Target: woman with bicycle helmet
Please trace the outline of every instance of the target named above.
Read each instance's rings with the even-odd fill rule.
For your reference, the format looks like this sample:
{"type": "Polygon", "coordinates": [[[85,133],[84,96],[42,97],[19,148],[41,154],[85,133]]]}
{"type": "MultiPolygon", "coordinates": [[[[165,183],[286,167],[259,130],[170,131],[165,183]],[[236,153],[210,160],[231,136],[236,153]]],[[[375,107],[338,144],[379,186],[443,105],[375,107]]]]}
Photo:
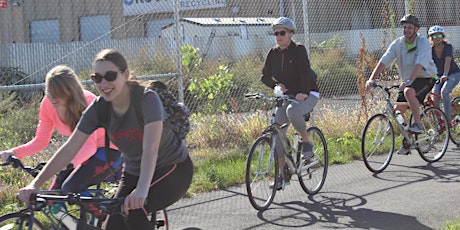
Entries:
{"type": "MultiPolygon", "coordinates": [[[[279,124],[292,123],[295,129],[301,134],[302,140],[302,150],[303,158],[307,160],[313,157],[313,145],[308,139],[306,123],[304,119],[304,115],[312,111],[319,99],[319,90],[311,70],[310,63],[306,49],[303,45],[297,44],[293,39],[296,28],[294,21],[286,17],[280,17],[273,22],[272,27],[274,33],[276,45],[268,51],[262,71],[261,81],[267,86],[273,89],[277,86],[280,86],[283,93],[287,95],[291,95],[297,102],[286,103],[281,107],[277,108],[275,121],[279,124]]],[[[278,156],[280,164],[280,175],[283,175],[284,156],[278,156]]],[[[276,185],[278,189],[281,189],[285,183],[284,178],[281,178],[278,185],[276,185]]]]}
{"type": "MultiPolygon", "coordinates": [[[[450,102],[451,101],[450,94],[452,91],[460,81],[460,70],[458,66],[453,57],[453,46],[445,39],[446,35],[444,28],[438,25],[436,25],[429,28],[428,33],[429,39],[431,43],[432,49],[432,57],[437,67],[437,73],[439,80],[434,86],[432,92],[436,95],[440,95],[444,102],[444,112],[450,123],[452,118],[452,110],[450,102]]],[[[440,99],[439,97],[433,97],[433,100],[436,106],[439,107],[440,99]]]]}

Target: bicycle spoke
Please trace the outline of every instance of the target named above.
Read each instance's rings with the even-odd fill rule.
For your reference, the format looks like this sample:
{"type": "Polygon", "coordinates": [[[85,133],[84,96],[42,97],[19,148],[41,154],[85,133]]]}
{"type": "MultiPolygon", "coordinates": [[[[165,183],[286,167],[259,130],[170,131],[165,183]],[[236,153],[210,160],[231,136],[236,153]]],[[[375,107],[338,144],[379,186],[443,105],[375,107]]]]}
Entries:
{"type": "Polygon", "coordinates": [[[424,128],[424,133],[415,135],[416,143],[415,141],[416,148],[420,155],[425,161],[430,162],[434,162],[440,160],[446,151],[448,146],[449,140],[449,131],[447,119],[444,113],[439,109],[435,107],[428,107],[422,114],[421,120],[424,128]]]}
{"type": "Polygon", "coordinates": [[[270,205],[274,197],[276,190],[276,186],[270,187],[270,184],[274,183],[278,175],[278,167],[276,159],[275,161],[271,149],[271,139],[265,135],[256,140],[248,156],[246,171],[246,187],[249,199],[254,208],[258,210],[264,210],[270,205]]]}
{"type": "MultiPolygon", "coordinates": [[[[297,172],[301,186],[304,191],[309,194],[314,194],[318,193],[324,184],[326,178],[328,166],[328,159],[327,144],[325,139],[322,133],[318,128],[314,127],[310,127],[307,131],[310,142],[312,142],[314,147],[314,155],[311,159],[307,160],[302,160],[298,167],[297,172]]],[[[301,154],[299,150],[298,154],[301,154]]],[[[300,159],[300,156],[297,158],[300,159]]]]}
{"type": "Polygon", "coordinates": [[[390,122],[386,116],[382,114],[377,114],[369,119],[363,132],[362,143],[362,154],[363,160],[366,166],[371,172],[378,173],[382,172],[389,164],[392,157],[394,146],[394,134],[392,126],[390,122]]]}
{"type": "Polygon", "coordinates": [[[450,125],[450,137],[453,143],[457,145],[457,146],[460,145],[460,97],[455,97],[457,98],[452,99],[451,106],[452,104],[452,110],[451,119],[452,119],[449,125],[450,125]]]}

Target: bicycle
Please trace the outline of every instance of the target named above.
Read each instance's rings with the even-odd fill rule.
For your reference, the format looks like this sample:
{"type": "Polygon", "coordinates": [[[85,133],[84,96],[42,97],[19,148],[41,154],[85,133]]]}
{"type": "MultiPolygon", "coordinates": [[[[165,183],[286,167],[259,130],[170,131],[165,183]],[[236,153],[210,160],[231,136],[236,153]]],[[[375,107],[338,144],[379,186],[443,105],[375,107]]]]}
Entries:
{"type": "MultiPolygon", "coordinates": [[[[385,101],[385,106],[382,111],[382,113],[378,113],[372,116],[367,122],[362,135],[362,156],[366,167],[373,173],[381,173],[389,164],[394,153],[395,135],[393,126],[391,120],[395,121],[399,130],[403,137],[403,146],[409,149],[416,149],[423,160],[430,162],[435,162],[440,160],[446,152],[449,141],[449,131],[446,116],[439,108],[434,107],[430,107],[421,110],[421,121],[425,131],[421,134],[411,133],[407,131],[409,127],[397,122],[395,112],[391,98],[391,93],[392,89],[399,89],[399,85],[387,87],[376,84],[372,88],[379,88],[386,94],[385,101]]],[[[413,114],[411,114],[409,124],[413,124],[413,114]]]]}
{"type": "MultiPolygon", "coordinates": [[[[449,128],[450,138],[455,145],[460,146],[460,96],[458,96],[450,100],[452,111],[451,118],[452,118],[451,122],[449,124],[449,128]]],[[[431,92],[430,93],[430,94],[424,102],[424,107],[435,107],[435,102],[434,104],[433,98],[438,98],[442,97],[438,94],[431,92]]],[[[442,107],[442,102],[440,102],[440,107],[442,107]]]]}
{"type": "MultiPolygon", "coordinates": [[[[248,155],[247,162],[245,180],[249,200],[252,206],[258,210],[263,210],[267,209],[274,199],[277,190],[276,186],[270,186],[270,184],[277,185],[279,178],[279,164],[277,154],[284,154],[287,163],[283,166],[284,181],[289,182],[293,174],[297,175],[300,185],[305,192],[311,195],[318,193],[325,182],[328,166],[328,155],[327,144],[323,134],[320,129],[311,125],[307,130],[309,139],[314,144],[314,156],[308,160],[302,160],[299,132],[294,134],[293,142],[291,143],[287,136],[281,129],[287,128],[287,124],[280,125],[275,122],[275,113],[276,107],[280,107],[284,101],[295,101],[286,95],[275,97],[268,97],[263,94],[257,93],[255,94],[247,94],[245,98],[263,99],[271,102],[275,104],[272,109],[272,113],[269,125],[255,141],[248,155]],[[276,146],[280,143],[281,147],[276,146]]],[[[311,114],[304,115],[306,121],[311,120],[311,114]]]]}
{"type": "MultiPolygon", "coordinates": [[[[101,182],[93,187],[86,189],[85,192],[91,195],[90,197],[81,195],[77,193],[66,195],[69,196],[74,196],[71,201],[65,200],[65,195],[61,194],[60,190],[40,190],[40,194],[36,195],[37,199],[32,199],[31,206],[18,211],[5,214],[0,217],[0,229],[22,229],[26,227],[30,229],[101,229],[103,221],[107,215],[116,213],[109,213],[102,207],[98,207],[99,203],[103,204],[117,202],[122,200],[118,198],[111,198],[114,194],[114,188],[117,186],[111,182],[101,182]],[[48,202],[42,200],[50,201],[67,202],[71,205],[79,205],[80,213],[78,217],[75,216],[76,209],[61,209],[61,205],[57,204],[58,210],[54,209],[56,204],[50,206],[48,202]],[[45,225],[34,217],[36,212],[42,213],[46,220],[49,221],[49,226],[44,227],[45,225]],[[74,199],[77,196],[85,201],[79,201],[74,199]],[[83,203],[87,206],[82,207],[83,203]],[[28,223],[34,223],[31,225],[28,223]],[[56,200],[52,199],[59,198],[56,200]]],[[[25,166],[17,157],[9,157],[8,160],[1,164],[0,166],[9,166],[20,169],[35,177],[44,166],[46,162],[41,162],[34,166],[25,166]]],[[[169,224],[166,209],[161,210],[148,216],[149,220],[154,228],[169,229],[169,224]]],[[[122,202],[118,206],[122,205],[122,202]]]]}

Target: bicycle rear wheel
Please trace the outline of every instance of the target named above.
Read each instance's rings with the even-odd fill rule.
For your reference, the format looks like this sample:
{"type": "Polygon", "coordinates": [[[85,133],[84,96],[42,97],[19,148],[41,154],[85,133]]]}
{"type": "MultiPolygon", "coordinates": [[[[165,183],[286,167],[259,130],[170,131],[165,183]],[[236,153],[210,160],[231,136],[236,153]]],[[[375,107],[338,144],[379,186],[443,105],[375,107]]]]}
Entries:
{"type": "MultiPolygon", "coordinates": [[[[423,159],[428,162],[434,162],[438,161],[442,158],[446,151],[448,146],[450,136],[449,131],[447,119],[445,115],[439,108],[435,107],[428,107],[421,115],[421,121],[424,128],[424,133],[415,135],[416,144],[416,148],[422,158],[423,159]]],[[[411,114],[411,125],[413,120],[413,116],[411,114]]]]}
{"type": "Polygon", "coordinates": [[[166,209],[163,209],[156,212],[156,213],[151,215],[150,218],[151,218],[150,221],[156,230],[157,229],[162,229],[166,230],[169,229],[169,225],[168,218],[167,214],[166,209]],[[151,220],[155,220],[154,222],[151,220]]]}
{"type": "Polygon", "coordinates": [[[361,150],[362,148],[362,155],[365,165],[371,172],[375,173],[379,173],[383,171],[389,164],[391,160],[393,154],[394,148],[394,130],[389,117],[382,114],[376,114],[369,119],[367,123],[363,132],[361,150]]]}
{"type": "Polygon", "coordinates": [[[311,127],[307,129],[309,141],[313,143],[314,149],[314,156],[309,160],[305,161],[301,160],[301,152],[299,147],[298,150],[297,157],[299,164],[298,169],[298,174],[300,184],[303,190],[307,193],[311,195],[318,193],[324,185],[326,178],[328,166],[328,155],[327,144],[323,134],[319,128],[315,127],[311,127]]]}
{"type": "Polygon", "coordinates": [[[460,145],[460,95],[459,97],[455,97],[451,102],[452,108],[452,117],[451,115],[452,120],[450,124],[450,137],[453,143],[457,145],[457,146],[460,145]]]}
{"type": "Polygon", "coordinates": [[[248,156],[246,170],[246,176],[245,181],[249,200],[253,207],[258,210],[266,210],[273,200],[276,192],[276,186],[269,186],[272,185],[276,185],[278,178],[278,162],[275,156],[274,149],[272,152],[272,138],[267,135],[258,138],[253,145],[248,156]]]}
{"type": "Polygon", "coordinates": [[[14,213],[10,213],[0,216],[0,229],[3,230],[8,230],[29,229],[29,226],[32,224],[32,229],[37,230],[44,230],[46,229],[41,222],[40,223],[37,219],[33,218],[33,222],[31,224],[30,222],[30,215],[24,213],[18,212],[14,213]]]}

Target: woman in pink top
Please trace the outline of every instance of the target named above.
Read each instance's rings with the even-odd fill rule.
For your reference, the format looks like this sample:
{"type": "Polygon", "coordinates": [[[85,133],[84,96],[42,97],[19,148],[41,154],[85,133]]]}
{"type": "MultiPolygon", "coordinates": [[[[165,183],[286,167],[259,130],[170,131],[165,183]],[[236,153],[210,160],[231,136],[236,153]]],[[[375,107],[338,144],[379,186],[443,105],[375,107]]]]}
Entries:
{"type": "MultiPolygon", "coordinates": [[[[70,136],[74,130],[83,112],[86,108],[96,97],[94,94],[84,89],[77,76],[71,68],[63,65],[59,65],[50,70],[47,74],[45,82],[46,86],[45,96],[41,103],[39,115],[39,122],[37,128],[35,137],[29,142],[25,144],[0,153],[2,159],[5,160],[10,156],[15,156],[20,159],[26,156],[30,156],[44,150],[50,142],[54,129],[60,134],[64,136],[70,136]]],[[[50,189],[62,189],[63,193],[72,192],[79,192],[96,183],[109,180],[118,179],[121,173],[121,159],[119,151],[110,151],[109,160],[107,162],[105,151],[105,132],[102,127],[91,135],[74,158],[69,166],[58,174],[52,184],[50,189]]],[[[112,143],[110,148],[117,149],[112,143]]]]}

